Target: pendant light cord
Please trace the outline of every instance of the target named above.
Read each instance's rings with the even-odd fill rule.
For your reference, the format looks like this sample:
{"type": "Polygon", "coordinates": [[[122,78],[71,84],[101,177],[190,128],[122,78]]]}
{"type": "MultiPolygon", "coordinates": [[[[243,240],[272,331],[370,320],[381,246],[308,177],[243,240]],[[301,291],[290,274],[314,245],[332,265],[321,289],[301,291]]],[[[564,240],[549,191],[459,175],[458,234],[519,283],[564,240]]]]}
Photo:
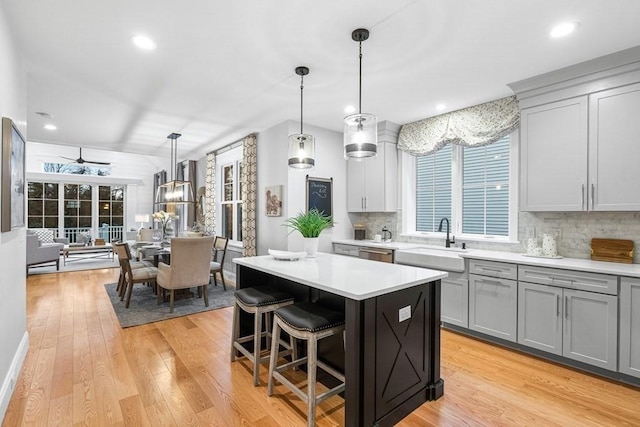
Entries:
{"type": "Polygon", "coordinates": [[[361,114],[362,113],[361,108],[361,103],[362,83],[362,43],[360,40],[359,45],[359,114],[361,114]]]}
{"type": "Polygon", "coordinates": [[[304,87],[303,83],[304,75],[301,75],[301,82],[300,86],[301,94],[300,99],[301,97],[301,107],[300,109],[301,113],[300,130],[300,134],[303,135],[303,87],[304,87]]]}

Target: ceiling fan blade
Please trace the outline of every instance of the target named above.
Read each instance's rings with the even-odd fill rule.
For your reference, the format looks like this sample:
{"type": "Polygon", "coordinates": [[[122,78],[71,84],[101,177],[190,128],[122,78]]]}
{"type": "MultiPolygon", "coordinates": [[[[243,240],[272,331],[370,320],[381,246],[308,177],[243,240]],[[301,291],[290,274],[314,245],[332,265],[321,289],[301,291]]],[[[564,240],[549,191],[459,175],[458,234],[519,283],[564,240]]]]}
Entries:
{"type": "Polygon", "coordinates": [[[70,160],[74,162],[78,159],[75,159],[63,156],[58,156],[64,159],[70,160]]]}
{"type": "Polygon", "coordinates": [[[89,163],[99,165],[109,165],[112,163],[108,162],[104,162],[94,161],[84,160],[85,163],[89,163]]]}

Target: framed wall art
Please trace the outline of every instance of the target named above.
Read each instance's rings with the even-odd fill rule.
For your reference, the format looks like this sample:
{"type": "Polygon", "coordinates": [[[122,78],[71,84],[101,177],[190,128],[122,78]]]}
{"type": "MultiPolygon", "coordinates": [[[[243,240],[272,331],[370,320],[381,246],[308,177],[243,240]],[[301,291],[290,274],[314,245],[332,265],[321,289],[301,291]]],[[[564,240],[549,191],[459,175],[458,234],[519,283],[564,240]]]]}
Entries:
{"type": "Polygon", "coordinates": [[[282,216],[282,185],[273,186],[265,187],[265,200],[266,216],[275,217],[282,216]]]}
{"type": "Polygon", "coordinates": [[[2,117],[2,175],[1,180],[2,190],[2,194],[0,202],[0,210],[1,216],[0,229],[3,233],[17,228],[24,227],[25,223],[25,153],[26,143],[24,138],[11,119],[2,117]]]}

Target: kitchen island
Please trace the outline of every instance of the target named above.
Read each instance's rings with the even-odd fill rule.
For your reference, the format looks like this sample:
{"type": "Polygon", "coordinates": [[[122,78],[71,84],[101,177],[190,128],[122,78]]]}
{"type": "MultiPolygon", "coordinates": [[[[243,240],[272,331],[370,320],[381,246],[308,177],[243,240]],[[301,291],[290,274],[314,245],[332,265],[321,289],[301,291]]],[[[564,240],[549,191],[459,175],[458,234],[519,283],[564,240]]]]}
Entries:
{"type": "MultiPolygon", "coordinates": [[[[233,259],[237,266],[237,288],[266,285],[278,287],[292,294],[296,301],[313,301],[345,312],[345,344],[338,335],[320,341],[318,347],[319,358],[345,373],[345,426],[393,425],[425,402],[437,399],[443,395],[443,381],[440,377],[440,280],[448,276],[446,272],[378,262],[332,254],[318,253],[316,257],[292,261],[275,260],[271,255],[233,259]]],[[[251,333],[253,325],[250,316],[240,316],[242,334],[251,333]]]]}

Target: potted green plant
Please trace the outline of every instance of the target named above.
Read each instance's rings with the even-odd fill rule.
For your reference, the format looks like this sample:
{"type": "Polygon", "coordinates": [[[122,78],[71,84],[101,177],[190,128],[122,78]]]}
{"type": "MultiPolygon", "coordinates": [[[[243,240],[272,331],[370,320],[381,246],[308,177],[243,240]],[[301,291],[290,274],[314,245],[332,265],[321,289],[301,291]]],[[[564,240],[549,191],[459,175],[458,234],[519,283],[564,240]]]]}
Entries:
{"type": "Polygon", "coordinates": [[[331,216],[326,216],[316,208],[312,208],[306,213],[300,212],[297,216],[286,219],[284,226],[294,229],[291,232],[296,230],[301,233],[304,239],[305,250],[309,257],[313,257],[317,251],[319,234],[326,228],[331,226],[333,221],[331,216]]]}

